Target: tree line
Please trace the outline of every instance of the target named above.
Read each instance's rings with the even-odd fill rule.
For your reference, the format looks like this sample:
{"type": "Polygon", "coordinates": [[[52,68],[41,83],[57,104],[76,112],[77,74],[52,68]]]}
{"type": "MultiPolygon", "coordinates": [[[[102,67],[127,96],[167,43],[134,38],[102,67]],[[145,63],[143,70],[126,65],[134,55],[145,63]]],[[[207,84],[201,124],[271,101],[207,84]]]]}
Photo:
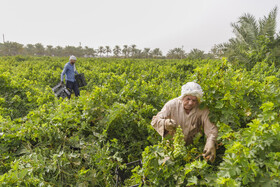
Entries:
{"type": "Polygon", "coordinates": [[[152,49],[150,48],[138,49],[135,44],[131,45],[122,45],[124,46],[116,45],[113,49],[109,46],[101,46],[96,49],[87,46],[83,47],[68,46],[64,47],[58,46],[55,47],[51,45],[44,46],[40,43],[24,45],[16,42],[6,42],[4,43],[0,43],[0,56],[14,56],[18,55],[37,56],[56,56],[61,57],[65,56],[74,55],[78,57],[103,57],[110,58],[108,57],[121,58],[166,58],[177,59],[188,58],[186,57],[197,59],[202,58],[200,59],[209,58],[214,58],[214,54],[207,54],[203,51],[198,49],[194,49],[189,52],[191,53],[187,53],[181,48],[176,48],[169,50],[165,57],[162,52],[159,48],[152,49]]]}
{"type": "Polygon", "coordinates": [[[264,61],[270,64],[280,65],[280,32],[276,30],[277,6],[271,10],[269,14],[258,20],[251,14],[247,13],[238,18],[237,22],[231,24],[235,36],[227,42],[213,46],[210,52],[208,53],[198,49],[193,49],[188,53],[181,48],[176,48],[169,50],[165,56],[159,48],[152,49],[150,48],[138,49],[135,44],[131,45],[116,46],[112,48],[109,46],[101,46],[96,49],[85,46],[83,47],[68,46],[64,47],[58,46],[54,47],[51,45],[43,46],[41,43],[24,45],[16,42],[10,42],[0,43],[0,56],[28,55],[33,56],[59,56],[57,57],[73,55],[80,57],[103,57],[126,58],[158,58],[181,59],[185,58],[192,59],[205,59],[210,58],[212,59],[226,57],[230,62],[242,64],[247,68],[252,68],[257,62],[264,61]]]}

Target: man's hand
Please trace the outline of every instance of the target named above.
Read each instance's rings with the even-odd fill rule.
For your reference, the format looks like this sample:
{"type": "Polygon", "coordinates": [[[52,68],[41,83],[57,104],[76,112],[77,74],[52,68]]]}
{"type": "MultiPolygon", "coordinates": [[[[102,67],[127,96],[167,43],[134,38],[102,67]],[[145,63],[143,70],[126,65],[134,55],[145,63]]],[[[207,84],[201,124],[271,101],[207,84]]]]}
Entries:
{"type": "Polygon", "coordinates": [[[165,130],[169,131],[170,132],[174,131],[176,126],[176,122],[172,119],[168,119],[166,120],[165,121],[165,127],[164,125],[165,130]]]}
{"type": "Polygon", "coordinates": [[[203,154],[204,158],[206,158],[208,160],[209,160],[213,163],[215,159],[216,155],[216,151],[215,142],[212,140],[208,141],[207,142],[204,149],[203,153],[205,154],[203,154]]]}

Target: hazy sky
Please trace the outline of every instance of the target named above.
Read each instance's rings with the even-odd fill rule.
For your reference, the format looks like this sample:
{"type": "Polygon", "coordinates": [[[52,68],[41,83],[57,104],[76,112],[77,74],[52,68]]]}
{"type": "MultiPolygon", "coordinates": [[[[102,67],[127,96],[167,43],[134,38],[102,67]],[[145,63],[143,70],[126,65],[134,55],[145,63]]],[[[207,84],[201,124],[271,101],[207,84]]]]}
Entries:
{"type": "Polygon", "coordinates": [[[279,17],[280,11],[280,0],[78,0],[0,0],[0,35],[5,34],[6,41],[13,41],[25,44],[29,44],[42,43],[43,45],[64,46],[68,45],[79,46],[79,42],[84,46],[96,48],[107,45],[111,46],[128,44],[126,45],[136,44],[138,48],[143,49],[145,47],[154,48],[158,47],[162,49],[165,54],[168,49],[184,46],[184,50],[188,52],[193,48],[197,48],[208,52],[214,44],[218,44],[226,41],[233,36],[230,23],[237,21],[238,17],[245,13],[250,13],[254,15],[258,18],[268,14],[275,6],[278,6],[278,32],[280,27],[279,17]]]}

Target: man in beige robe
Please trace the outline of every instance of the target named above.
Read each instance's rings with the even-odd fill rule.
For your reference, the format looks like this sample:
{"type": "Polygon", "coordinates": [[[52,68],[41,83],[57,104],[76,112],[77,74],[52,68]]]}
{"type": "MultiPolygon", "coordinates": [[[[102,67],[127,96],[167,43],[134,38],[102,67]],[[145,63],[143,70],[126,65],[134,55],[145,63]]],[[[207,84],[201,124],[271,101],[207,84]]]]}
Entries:
{"type": "Polygon", "coordinates": [[[181,96],[170,101],[166,103],[160,112],[155,116],[153,118],[151,123],[154,129],[163,137],[169,134],[173,136],[177,127],[180,125],[183,131],[185,141],[187,145],[191,144],[196,134],[203,131],[206,135],[207,139],[204,150],[203,156],[207,158],[212,162],[215,160],[216,152],[216,148],[215,146],[218,133],[218,128],[212,123],[210,121],[208,116],[209,112],[207,109],[200,109],[199,106],[200,101],[203,95],[203,92],[199,84],[193,82],[189,82],[182,86],[181,96]]]}

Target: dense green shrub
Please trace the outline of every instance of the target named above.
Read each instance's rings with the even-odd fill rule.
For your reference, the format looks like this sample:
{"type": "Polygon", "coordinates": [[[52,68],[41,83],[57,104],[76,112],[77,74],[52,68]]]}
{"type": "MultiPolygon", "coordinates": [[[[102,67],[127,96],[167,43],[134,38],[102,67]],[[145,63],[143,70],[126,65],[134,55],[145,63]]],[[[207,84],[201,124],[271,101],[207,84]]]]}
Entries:
{"type": "Polygon", "coordinates": [[[2,57],[0,61],[0,176],[0,183],[7,186],[114,186],[116,180],[115,167],[126,168],[124,163],[141,159],[143,164],[132,171],[132,176],[125,181],[124,185],[141,184],[151,186],[174,186],[199,185],[222,186],[246,186],[259,185],[276,186],[280,184],[279,167],[280,144],[279,123],[280,97],[280,70],[264,62],[257,63],[250,71],[234,66],[225,59],[196,61],[180,60],[140,60],[118,59],[79,59],[76,66],[78,71],[85,74],[88,86],[81,88],[81,97],[63,100],[55,98],[51,90],[60,80],[60,74],[65,63],[67,62],[65,58],[37,57],[2,57]],[[182,133],[178,130],[174,140],[162,140],[150,124],[152,117],[158,113],[167,101],[180,95],[181,86],[189,81],[195,81],[202,85],[205,94],[202,103],[211,110],[211,119],[219,128],[217,159],[213,164],[206,162],[201,155],[205,141],[205,136],[197,136],[194,144],[187,147],[183,144],[182,133]]]}

